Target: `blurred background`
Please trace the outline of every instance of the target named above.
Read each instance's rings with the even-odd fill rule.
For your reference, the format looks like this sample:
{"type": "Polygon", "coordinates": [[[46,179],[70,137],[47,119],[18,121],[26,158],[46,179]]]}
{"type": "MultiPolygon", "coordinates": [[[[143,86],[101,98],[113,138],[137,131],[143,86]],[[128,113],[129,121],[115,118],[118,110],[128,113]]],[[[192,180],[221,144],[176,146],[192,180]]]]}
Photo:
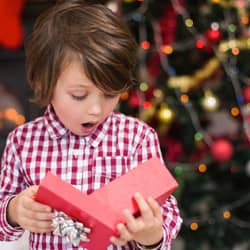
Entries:
{"type": "MultiPolygon", "coordinates": [[[[118,110],[132,116],[138,117],[155,128],[159,136],[162,152],[167,165],[179,183],[179,187],[175,192],[184,222],[180,233],[172,248],[178,250],[250,250],[250,72],[250,25],[249,21],[250,7],[250,0],[133,0],[93,1],[107,5],[127,22],[139,46],[136,74],[138,85],[128,92],[122,94],[118,110]]],[[[35,19],[41,12],[56,2],[52,0],[0,0],[0,63],[0,156],[5,144],[6,136],[13,128],[42,114],[43,111],[29,102],[31,94],[25,75],[25,56],[24,52],[25,42],[32,29],[35,19]]],[[[15,245],[13,249],[19,249],[15,245]]]]}

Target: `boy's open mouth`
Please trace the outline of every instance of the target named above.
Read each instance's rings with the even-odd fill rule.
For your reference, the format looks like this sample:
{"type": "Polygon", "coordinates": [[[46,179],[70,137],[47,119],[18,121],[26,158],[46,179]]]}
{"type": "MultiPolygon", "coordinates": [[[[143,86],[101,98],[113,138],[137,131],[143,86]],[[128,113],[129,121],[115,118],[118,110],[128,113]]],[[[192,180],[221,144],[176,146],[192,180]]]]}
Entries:
{"type": "Polygon", "coordinates": [[[82,126],[86,128],[89,128],[93,126],[93,124],[91,123],[83,123],[82,126]]]}
{"type": "Polygon", "coordinates": [[[82,126],[85,128],[90,128],[96,125],[96,123],[82,123],[82,126]]]}

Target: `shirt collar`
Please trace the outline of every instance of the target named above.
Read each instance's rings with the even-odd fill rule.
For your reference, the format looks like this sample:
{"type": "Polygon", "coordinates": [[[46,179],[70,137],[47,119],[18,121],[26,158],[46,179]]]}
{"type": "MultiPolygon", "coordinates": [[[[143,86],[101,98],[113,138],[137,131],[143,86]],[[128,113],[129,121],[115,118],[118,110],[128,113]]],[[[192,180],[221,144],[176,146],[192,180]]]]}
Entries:
{"type": "Polygon", "coordinates": [[[88,136],[86,138],[88,142],[89,142],[91,146],[96,147],[99,145],[99,144],[104,138],[108,133],[111,126],[112,117],[113,113],[111,113],[97,128],[95,131],[88,136]]]}
{"type": "MultiPolygon", "coordinates": [[[[47,108],[45,112],[44,117],[45,125],[49,134],[52,139],[59,139],[71,132],[62,124],[62,123],[54,111],[53,107],[50,103],[47,108]]],[[[85,141],[89,143],[90,145],[94,147],[98,146],[100,142],[104,139],[105,136],[108,132],[111,122],[113,113],[110,114],[105,120],[102,124],[100,124],[94,132],[87,136],[84,136],[85,141]]],[[[72,135],[75,136],[77,135],[72,135]]]]}
{"type": "Polygon", "coordinates": [[[58,139],[64,136],[68,131],[61,122],[55,113],[53,108],[52,105],[49,105],[46,110],[44,116],[45,125],[49,134],[52,139],[58,139]]]}

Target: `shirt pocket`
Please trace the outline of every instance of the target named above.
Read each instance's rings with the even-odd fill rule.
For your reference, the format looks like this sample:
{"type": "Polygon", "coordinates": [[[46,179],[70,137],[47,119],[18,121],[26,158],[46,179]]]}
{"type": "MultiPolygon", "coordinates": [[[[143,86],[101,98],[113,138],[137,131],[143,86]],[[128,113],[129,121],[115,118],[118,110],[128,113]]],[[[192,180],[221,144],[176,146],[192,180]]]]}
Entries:
{"type": "Polygon", "coordinates": [[[98,157],[93,160],[93,164],[92,173],[95,180],[94,182],[96,186],[95,185],[95,189],[99,188],[104,185],[108,183],[127,172],[131,169],[132,159],[132,158],[121,156],[118,156],[114,157],[98,157]]]}

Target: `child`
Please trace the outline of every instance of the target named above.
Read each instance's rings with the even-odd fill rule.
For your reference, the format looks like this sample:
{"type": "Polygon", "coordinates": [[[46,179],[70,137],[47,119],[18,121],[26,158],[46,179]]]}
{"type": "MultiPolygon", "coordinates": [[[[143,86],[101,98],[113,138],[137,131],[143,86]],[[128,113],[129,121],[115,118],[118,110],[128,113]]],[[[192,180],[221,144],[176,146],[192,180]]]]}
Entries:
{"type": "MultiPolygon", "coordinates": [[[[83,249],[82,247],[76,248],[64,237],[60,237],[53,234],[52,222],[53,212],[51,208],[34,200],[38,185],[48,171],[51,171],[84,192],[90,193],[153,156],[161,157],[158,139],[154,130],[144,123],[134,118],[113,112],[119,100],[119,95],[133,84],[132,72],[135,64],[136,46],[130,33],[118,17],[103,5],[86,5],[75,2],[66,1],[65,3],[57,4],[39,17],[35,25],[34,30],[27,47],[27,73],[29,81],[34,92],[34,102],[47,107],[44,115],[24,125],[18,127],[9,134],[6,147],[2,156],[0,183],[0,240],[8,241],[18,239],[25,229],[30,232],[30,249],[83,249]]],[[[112,236],[109,249],[170,249],[171,240],[175,238],[180,228],[181,220],[175,198],[171,195],[161,207],[151,198],[143,197],[139,194],[134,194],[142,215],[136,219],[128,210],[124,211],[126,225],[121,223],[117,225],[119,237],[112,236]]]]}

